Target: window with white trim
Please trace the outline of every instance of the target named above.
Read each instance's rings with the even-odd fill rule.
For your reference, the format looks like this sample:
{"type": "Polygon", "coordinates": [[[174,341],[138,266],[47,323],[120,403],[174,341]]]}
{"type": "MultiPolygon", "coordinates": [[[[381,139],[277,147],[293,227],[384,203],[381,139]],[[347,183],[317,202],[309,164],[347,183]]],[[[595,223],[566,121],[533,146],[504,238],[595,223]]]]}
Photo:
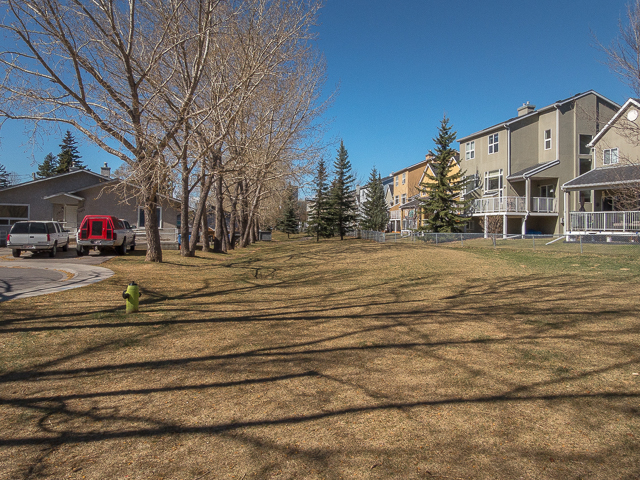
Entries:
{"type": "Polygon", "coordinates": [[[470,193],[474,190],[479,187],[479,176],[477,174],[464,176],[461,183],[462,187],[462,191],[465,195],[470,193]]]}
{"type": "Polygon", "coordinates": [[[607,149],[603,150],[603,164],[606,165],[614,164],[618,163],[618,148],[614,148],[610,149],[607,149]]]}
{"type": "Polygon", "coordinates": [[[402,174],[402,184],[404,185],[406,182],[406,172],[402,174]]]}
{"type": "Polygon", "coordinates": [[[0,204],[0,225],[12,225],[19,221],[29,220],[29,210],[30,206],[27,204],[0,204]]]}
{"type": "Polygon", "coordinates": [[[475,141],[470,141],[472,142],[467,142],[465,145],[465,158],[466,160],[470,160],[475,158],[475,141]]]}
{"type": "Polygon", "coordinates": [[[544,150],[548,150],[552,148],[552,144],[551,129],[549,129],[544,131],[544,150]]]}
{"type": "Polygon", "coordinates": [[[398,184],[398,176],[395,176],[395,185],[397,188],[398,184]]]}
{"type": "Polygon", "coordinates": [[[398,204],[399,202],[399,197],[397,194],[395,197],[395,203],[393,204],[398,204]]]}
{"type": "Polygon", "coordinates": [[[407,194],[402,194],[402,205],[404,205],[407,201],[407,194]]]}
{"type": "Polygon", "coordinates": [[[496,133],[495,134],[489,135],[489,148],[488,153],[491,154],[496,153],[498,152],[499,142],[499,135],[500,134],[496,133]]]}
{"type": "Polygon", "coordinates": [[[503,169],[486,172],[485,171],[484,186],[485,193],[495,192],[503,188],[503,169]]]}
{"type": "MultiPolygon", "coordinates": [[[[145,214],[144,209],[143,207],[138,207],[138,228],[144,228],[146,221],[145,223],[146,218],[145,214]]],[[[160,207],[156,207],[157,222],[158,228],[162,228],[162,208],[160,207]]]]}

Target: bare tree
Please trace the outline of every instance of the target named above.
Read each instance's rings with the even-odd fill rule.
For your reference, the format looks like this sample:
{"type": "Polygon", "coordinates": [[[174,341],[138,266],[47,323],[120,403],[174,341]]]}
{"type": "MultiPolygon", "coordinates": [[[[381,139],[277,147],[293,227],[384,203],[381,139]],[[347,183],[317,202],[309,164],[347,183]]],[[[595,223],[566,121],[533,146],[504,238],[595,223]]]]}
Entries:
{"type": "Polygon", "coordinates": [[[35,127],[49,123],[70,124],[103,149],[129,165],[132,180],[138,188],[138,196],[145,209],[148,248],[146,260],[162,261],[156,210],[161,188],[168,175],[169,167],[163,154],[172,138],[181,130],[192,109],[217,24],[219,0],[149,0],[122,2],[115,0],[1,0],[5,16],[2,28],[16,48],[0,51],[3,74],[0,86],[0,114],[3,118],[31,121],[35,127]],[[174,89],[176,76],[190,77],[189,89],[174,89]],[[188,62],[182,55],[184,50],[189,52],[188,62]]]}

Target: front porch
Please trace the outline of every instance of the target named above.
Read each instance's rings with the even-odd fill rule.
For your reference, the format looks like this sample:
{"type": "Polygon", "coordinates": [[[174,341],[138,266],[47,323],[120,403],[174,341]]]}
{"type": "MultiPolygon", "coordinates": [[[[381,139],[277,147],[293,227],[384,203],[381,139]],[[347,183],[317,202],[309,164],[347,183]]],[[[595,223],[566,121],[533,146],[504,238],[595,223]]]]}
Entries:
{"type": "Polygon", "coordinates": [[[640,211],[605,211],[601,212],[571,212],[569,216],[570,219],[566,234],[610,234],[637,235],[640,231],[640,211]]]}

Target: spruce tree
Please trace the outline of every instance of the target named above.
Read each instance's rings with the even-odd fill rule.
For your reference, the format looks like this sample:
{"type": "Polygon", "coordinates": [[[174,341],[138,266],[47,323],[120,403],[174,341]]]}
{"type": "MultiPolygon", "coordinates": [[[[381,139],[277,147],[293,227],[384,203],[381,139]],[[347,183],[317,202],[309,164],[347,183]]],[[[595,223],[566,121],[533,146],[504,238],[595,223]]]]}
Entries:
{"type": "Polygon", "coordinates": [[[464,172],[460,171],[453,173],[455,151],[451,146],[456,138],[456,133],[449,124],[449,120],[445,115],[438,129],[438,136],[433,140],[435,144],[435,156],[431,164],[435,175],[426,172],[425,177],[430,181],[421,183],[419,191],[427,196],[420,199],[420,211],[426,217],[425,224],[420,229],[435,232],[458,232],[468,220],[463,215],[468,203],[462,200],[462,180],[464,172]]]}
{"type": "Polygon", "coordinates": [[[41,178],[47,178],[56,175],[57,167],[57,162],[56,158],[52,153],[48,153],[45,157],[42,164],[39,164],[38,167],[37,176],[41,178]]]}
{"type": "Polygon", "coordinates": [[[366,230],[381,231],[385,230],[388,222],[388,215],[383,186],[381,178],[375,167],[373,167],[368,182],[366,186],[367,190],[367,198],[363,205],[363,211],[362,228],[366,230]]]}
{"type": "Polygon", "coordinates": [[[289,239],[291,233],[297,233],[299,221],[297,211],[297,201],[295,197],[293,189],[289,188],[287,191],[287,196],[285,200],[283,216],[281,226],[282,231],[287,234],[289,239]]]}
{"type": "Polygon", "coordinates": [[[357,217],[356,210],[355,179],[351,172],[352,167],[348,157],[348,153],[342,141],[334,164],[334,179],[331,190],[331,213],[335,230],[343,241],[345,235],[353,226],[357,217]]]}
{"type": "Polygon", "coordinates": [[[310,202],[309,221],[309,231],[315,234],[318,242],[321,237],[328,237],[332,231],[332,220],[330,211],[328,178],[325,163],[322,158],[318,164],[313,186],[314,190],[314,199],[310,202]]]}
{"type": "Polygon", "coordinates": [[[9,186],[10,186],[9,174],[8,173],[4,165],[0,164],[0,188],[5,188],[9,186]]]}
{"type": "Polygon", "coordinates": [[[70,171],[71,166],[75,166],[82,169],[86,167],[78,160],[82,157],[78,154],[77,142],[71,133],[68,129],[60,145],[61,150],[58,156],[58,164],[56,169],[56,173],[66,173],[70,171]]]}

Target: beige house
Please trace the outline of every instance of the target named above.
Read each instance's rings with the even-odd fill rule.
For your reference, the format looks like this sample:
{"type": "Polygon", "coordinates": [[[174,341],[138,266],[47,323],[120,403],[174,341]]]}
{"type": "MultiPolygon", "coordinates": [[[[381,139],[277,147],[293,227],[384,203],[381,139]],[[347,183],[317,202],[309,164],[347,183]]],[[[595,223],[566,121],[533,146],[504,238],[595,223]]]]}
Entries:
{"type": "MultiPolygon", "coordinates": [[[[594,91],[588,91],[538,109],[528,103],[517,109],[517,116],[460,139],[460,167],[466,174],[465,197],[472,199],[470,231],[487,232],[496,228],[505,235],[530,233],[561,234],[564,229],[565,198],[557,193],[564,183],[592,169],[590,142],[619,109],[619,105],[594,91]]],[[[567,208],[575,210],[581,199],[573,198],[567,208]]]]}
{"type": "Polygon", "coordinates": [[[606,234],[637,235],[640,229],[640,101],[630,98],[587,146],[591,151],[594,168],[563,184],[562,188],[565,198],[565,205],[573,207],[565,209],[564,216],[569,219],[565,227],[565,234],[606,234]]]}
{"type": "Polygon", "coordinates": [[[392,181],[391,185],[392,197],[392,204],[389,209],[390,219],[390,231],[400,231],[403,227],[402,206],[408,202],[413,197],[419,194],[418,188],[423,177],[425,169],[428,165],[433,156],[427,153],[424,160],[415,164],[395,172],[391,173],[392,181]]]}

